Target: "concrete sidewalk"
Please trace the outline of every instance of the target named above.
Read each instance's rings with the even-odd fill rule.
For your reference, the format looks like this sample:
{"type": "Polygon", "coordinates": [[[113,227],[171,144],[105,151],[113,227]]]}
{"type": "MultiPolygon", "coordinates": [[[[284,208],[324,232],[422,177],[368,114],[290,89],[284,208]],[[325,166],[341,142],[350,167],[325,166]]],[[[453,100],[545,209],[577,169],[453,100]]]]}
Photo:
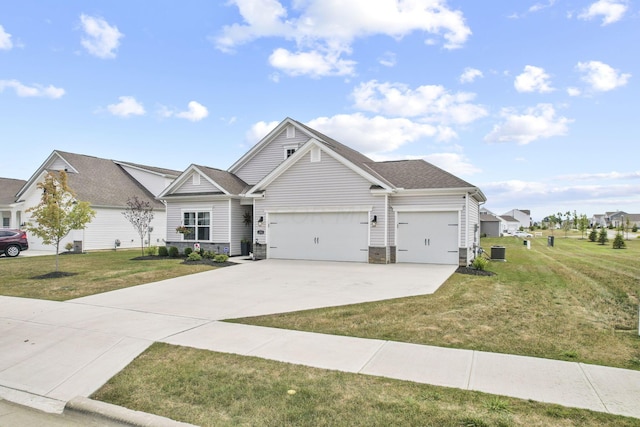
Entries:
{"type": "Polygon", "coordinates": [[[68,402],[78,396],[88,397],[155,341],[258,357],[321,368],[374,375],[548,402],[640,418],[640,372],[552,360],[302,332],[225,323],[218,320],[432,293],[454,272],[453,266],[377,265],[318,262],[284,262],[265,260],[63,302],[59,302],[0,296],[0,398],[50,412],[62,412],[68,402]]]}
{"type": "Polygon", "coordinates": [[[445,348],[396,342],[312,333],[221,322],[212,322],[207,324],[162,340],[167,343],[221,352],[257,357],[320,368],[378,376],[507,396],[640,418],[640,371],[636,371],[571,362],[467,350],[445,348]]]}

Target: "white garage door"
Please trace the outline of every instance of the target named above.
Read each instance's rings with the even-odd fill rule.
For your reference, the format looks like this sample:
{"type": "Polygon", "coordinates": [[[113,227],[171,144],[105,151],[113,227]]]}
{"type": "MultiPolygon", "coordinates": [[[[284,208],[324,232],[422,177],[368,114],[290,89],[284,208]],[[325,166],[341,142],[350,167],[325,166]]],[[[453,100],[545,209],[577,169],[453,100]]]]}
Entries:
{"type": "Polygon", "coordinates": [[[274,213],[269,215],[268,244],[268,258],[339,261],[368,262],[368,212],[314,212],[312,213],[274,213]]]}
{"type": "Polygon", "coordinates": [[[458,212],[452,212],[398,212],[397,245],[396,261],[404,263],[459,264],[458,237],[458,212]]]}

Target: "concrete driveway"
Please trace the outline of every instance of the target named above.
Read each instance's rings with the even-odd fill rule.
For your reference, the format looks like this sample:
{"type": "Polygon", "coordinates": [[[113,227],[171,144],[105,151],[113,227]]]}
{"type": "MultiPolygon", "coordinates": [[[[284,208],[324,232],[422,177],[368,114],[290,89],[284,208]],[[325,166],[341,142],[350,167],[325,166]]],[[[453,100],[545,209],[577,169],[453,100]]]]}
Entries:
{"type": "Polygon", "coordinates": [[[454,272],[455,266],[397,264],[379,265],[348,263],[264,260],[63,302],[57,302],[0,296],[0,397],[51,412],[61,412],[66,402],[76,396],[89,396],[155,341],[167,341],[217,320],[356,303],[432,293],[454,272]]]}

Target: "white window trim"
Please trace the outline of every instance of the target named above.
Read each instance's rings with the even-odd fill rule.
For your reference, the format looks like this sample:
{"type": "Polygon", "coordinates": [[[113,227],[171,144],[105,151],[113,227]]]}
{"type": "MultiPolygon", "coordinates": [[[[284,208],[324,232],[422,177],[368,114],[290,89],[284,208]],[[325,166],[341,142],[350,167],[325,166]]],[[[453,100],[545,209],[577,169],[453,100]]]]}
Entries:
{"type": "MultiPolygon", "coordinates": [[[[184,213],[196,213],[195,218],[197,223],[198,213],[209,213],[209,240],[205,240],[208,242],[213,242],[213,209],[191,209],[185,208],[181,210],[180,225],[185,227],[184,220],[184,213]]],[[[185,235],[182,233],[182,241],[193,242],[201,241],[198,239],[185,239],[185,235]]],[[[196,230],[198,228],[196,224],[196,230]]]]}
{"type": "Polygon", "coordinates": [[[290,125],[286,127],[286,138],[289,139],[295,138],[296,133],[295,131],[295,127],[292,125],[290,125]]]}
{"type": "Polygon", "coordinates": [[[195,185],[200,185],[200,174],[196,173],[195,172],[192,176],[192,184],[195,185]]]}
{"type": "Polygon", "coordinates": [[[299,147],[298,144],[289,144],[283,146],[284,157],[285,161],[290,155],[288,155],[288,151],[293,149],[293,153],[291,155],[292,155],[297,151],[299,147]]]}

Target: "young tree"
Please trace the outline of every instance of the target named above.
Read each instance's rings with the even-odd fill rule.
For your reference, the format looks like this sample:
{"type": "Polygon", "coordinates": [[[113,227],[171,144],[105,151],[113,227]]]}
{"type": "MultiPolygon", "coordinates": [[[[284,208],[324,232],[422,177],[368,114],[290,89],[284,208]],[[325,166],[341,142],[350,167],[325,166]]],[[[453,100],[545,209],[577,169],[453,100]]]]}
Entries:
{"type": "Polygon", "coordinates": [[[581,238],[584,239],[584,234],[588,228],[589,224],[589,222],[588,218],[585,214],[581,214],[579,218],[577,220],[577,225],[578,229],[581,233],[581,238]]]}
{"type": "Polygon", "coordinates": [[[150,230],[150,224],[154,217],[153,208],[149,202],[142,200],[137,196],[127,199],[127,210],[121,213],[128,219],[140,236],[142,255],[144,255],[144,238],[150,230]]]}
{"type": "Polygon", "coordinates": [[[68,185],[67,175],[65,171],[57,172],[48,172],[43,182],[36,185],[43,191],[40,203],[36,206],[28,209],[24,212],[31,214],[31,219],[34,223],[28,222],[27,227],[28,231],[41,239],[45,245],[55,245],[56,251],[56,273],[59,269],[58,257],[60,242],[71,230],[82,229],[92,220],[96,213],[90,206],[89,202],[76,201],[74,192],[68,185]]]}
{"type": "Polygon", "coordinates": [[[597,241],[602,245],[604,245],[607,241],[608,243],[607,229],[603,227],[598,235],[598,237],[597,241]]]}
{"type": "Polygon", "coordinates": [[[565,238],[566,238],[568,233],[571,229],[572,228],[571,219],[571,213],[568,211],[564,214],[565,218],[562,222],[562,228],[565,234],[565,238]]]}
{"type": "Polygon", "coordinates": [[[626,245],[623,236],[621,232],[617,232],[613,242],[613,248],[616,249],[622,249],[626,247],[626,245]]]}
{"type": "Polygon", "coordinates": [[[595,226],[594,226],[588,236],[589,241],[594,242],[596,242],[598,235],[598,234],[596,230],[595,226]]]}

